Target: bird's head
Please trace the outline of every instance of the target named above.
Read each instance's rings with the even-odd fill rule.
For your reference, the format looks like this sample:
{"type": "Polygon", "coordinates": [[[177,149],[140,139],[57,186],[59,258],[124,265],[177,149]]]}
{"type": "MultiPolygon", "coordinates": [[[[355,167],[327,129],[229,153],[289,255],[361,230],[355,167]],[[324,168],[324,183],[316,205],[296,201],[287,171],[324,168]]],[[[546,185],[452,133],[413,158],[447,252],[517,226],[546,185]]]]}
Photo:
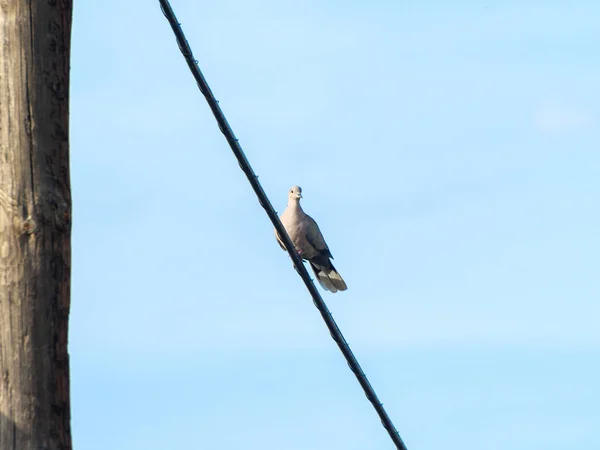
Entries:
{"type": "Polygon", "coordinates": [[[293,186],[289,191],[288,196],[289,200],[295,200],[297,201],[302,198],[302,189],[298,186],[293,186]]]}

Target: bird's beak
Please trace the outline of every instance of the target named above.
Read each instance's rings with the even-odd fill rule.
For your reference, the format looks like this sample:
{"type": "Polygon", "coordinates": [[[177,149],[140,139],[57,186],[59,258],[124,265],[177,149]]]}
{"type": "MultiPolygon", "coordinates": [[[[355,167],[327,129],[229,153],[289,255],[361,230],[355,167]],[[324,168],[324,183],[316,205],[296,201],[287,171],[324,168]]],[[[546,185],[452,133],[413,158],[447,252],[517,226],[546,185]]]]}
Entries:
{"type": "Polygon", "coordinates": [[[303,198],[301,193],[298,193],[297,196],[298,200],[299,199],[303,198]]]}

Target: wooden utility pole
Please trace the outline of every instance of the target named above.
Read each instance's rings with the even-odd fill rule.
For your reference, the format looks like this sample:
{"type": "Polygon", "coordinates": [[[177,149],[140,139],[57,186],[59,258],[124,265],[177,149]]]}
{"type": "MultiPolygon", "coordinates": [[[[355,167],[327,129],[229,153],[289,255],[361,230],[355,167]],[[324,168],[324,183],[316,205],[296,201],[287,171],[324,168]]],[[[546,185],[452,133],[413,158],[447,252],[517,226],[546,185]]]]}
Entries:
{"type": "Polygon", "coordinates": [[[0,450],[71,450],[68,341],[68,320],[70,303],[71,233],[71,202],[69,172],[69,73],[72,0],[0,0],[0,450]]]}

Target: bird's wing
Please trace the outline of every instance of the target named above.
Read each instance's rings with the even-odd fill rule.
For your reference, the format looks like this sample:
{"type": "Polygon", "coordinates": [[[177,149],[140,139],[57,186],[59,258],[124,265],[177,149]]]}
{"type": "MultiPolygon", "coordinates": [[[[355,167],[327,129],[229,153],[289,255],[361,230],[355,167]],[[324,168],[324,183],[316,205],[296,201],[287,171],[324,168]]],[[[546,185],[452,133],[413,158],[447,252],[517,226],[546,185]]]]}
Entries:
{"type": "Polygon", "coordinates": [[[334,259],[316,222],[310,216],[306,215],[304,220],[305,220],[306,239],[309,243],[319,251],[322,255],[334,259]]]}
{"type": "Polygon", "coordinates": [[[276,229],[273,231],[275,232],[275,236],[280,246],[284,251],[286,250],[285,246],[278,233],[276,229]]]}

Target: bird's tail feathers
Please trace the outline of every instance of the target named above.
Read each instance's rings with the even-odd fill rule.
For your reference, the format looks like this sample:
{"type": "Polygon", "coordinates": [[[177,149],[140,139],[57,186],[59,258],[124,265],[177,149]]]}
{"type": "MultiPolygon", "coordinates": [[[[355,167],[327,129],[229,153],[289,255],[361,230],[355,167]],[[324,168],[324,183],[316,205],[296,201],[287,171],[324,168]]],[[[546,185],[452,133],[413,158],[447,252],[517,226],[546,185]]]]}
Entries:
{"type": "Polygon", "coordinates": [[[313,270],[320,285],[326,290],[335,293],[339,291],[343,291],[347,289],[347,285],[342,278],[333,265],[331,263],[329,268],[319,267],[312,263],[310,263],[313,270]]]}

